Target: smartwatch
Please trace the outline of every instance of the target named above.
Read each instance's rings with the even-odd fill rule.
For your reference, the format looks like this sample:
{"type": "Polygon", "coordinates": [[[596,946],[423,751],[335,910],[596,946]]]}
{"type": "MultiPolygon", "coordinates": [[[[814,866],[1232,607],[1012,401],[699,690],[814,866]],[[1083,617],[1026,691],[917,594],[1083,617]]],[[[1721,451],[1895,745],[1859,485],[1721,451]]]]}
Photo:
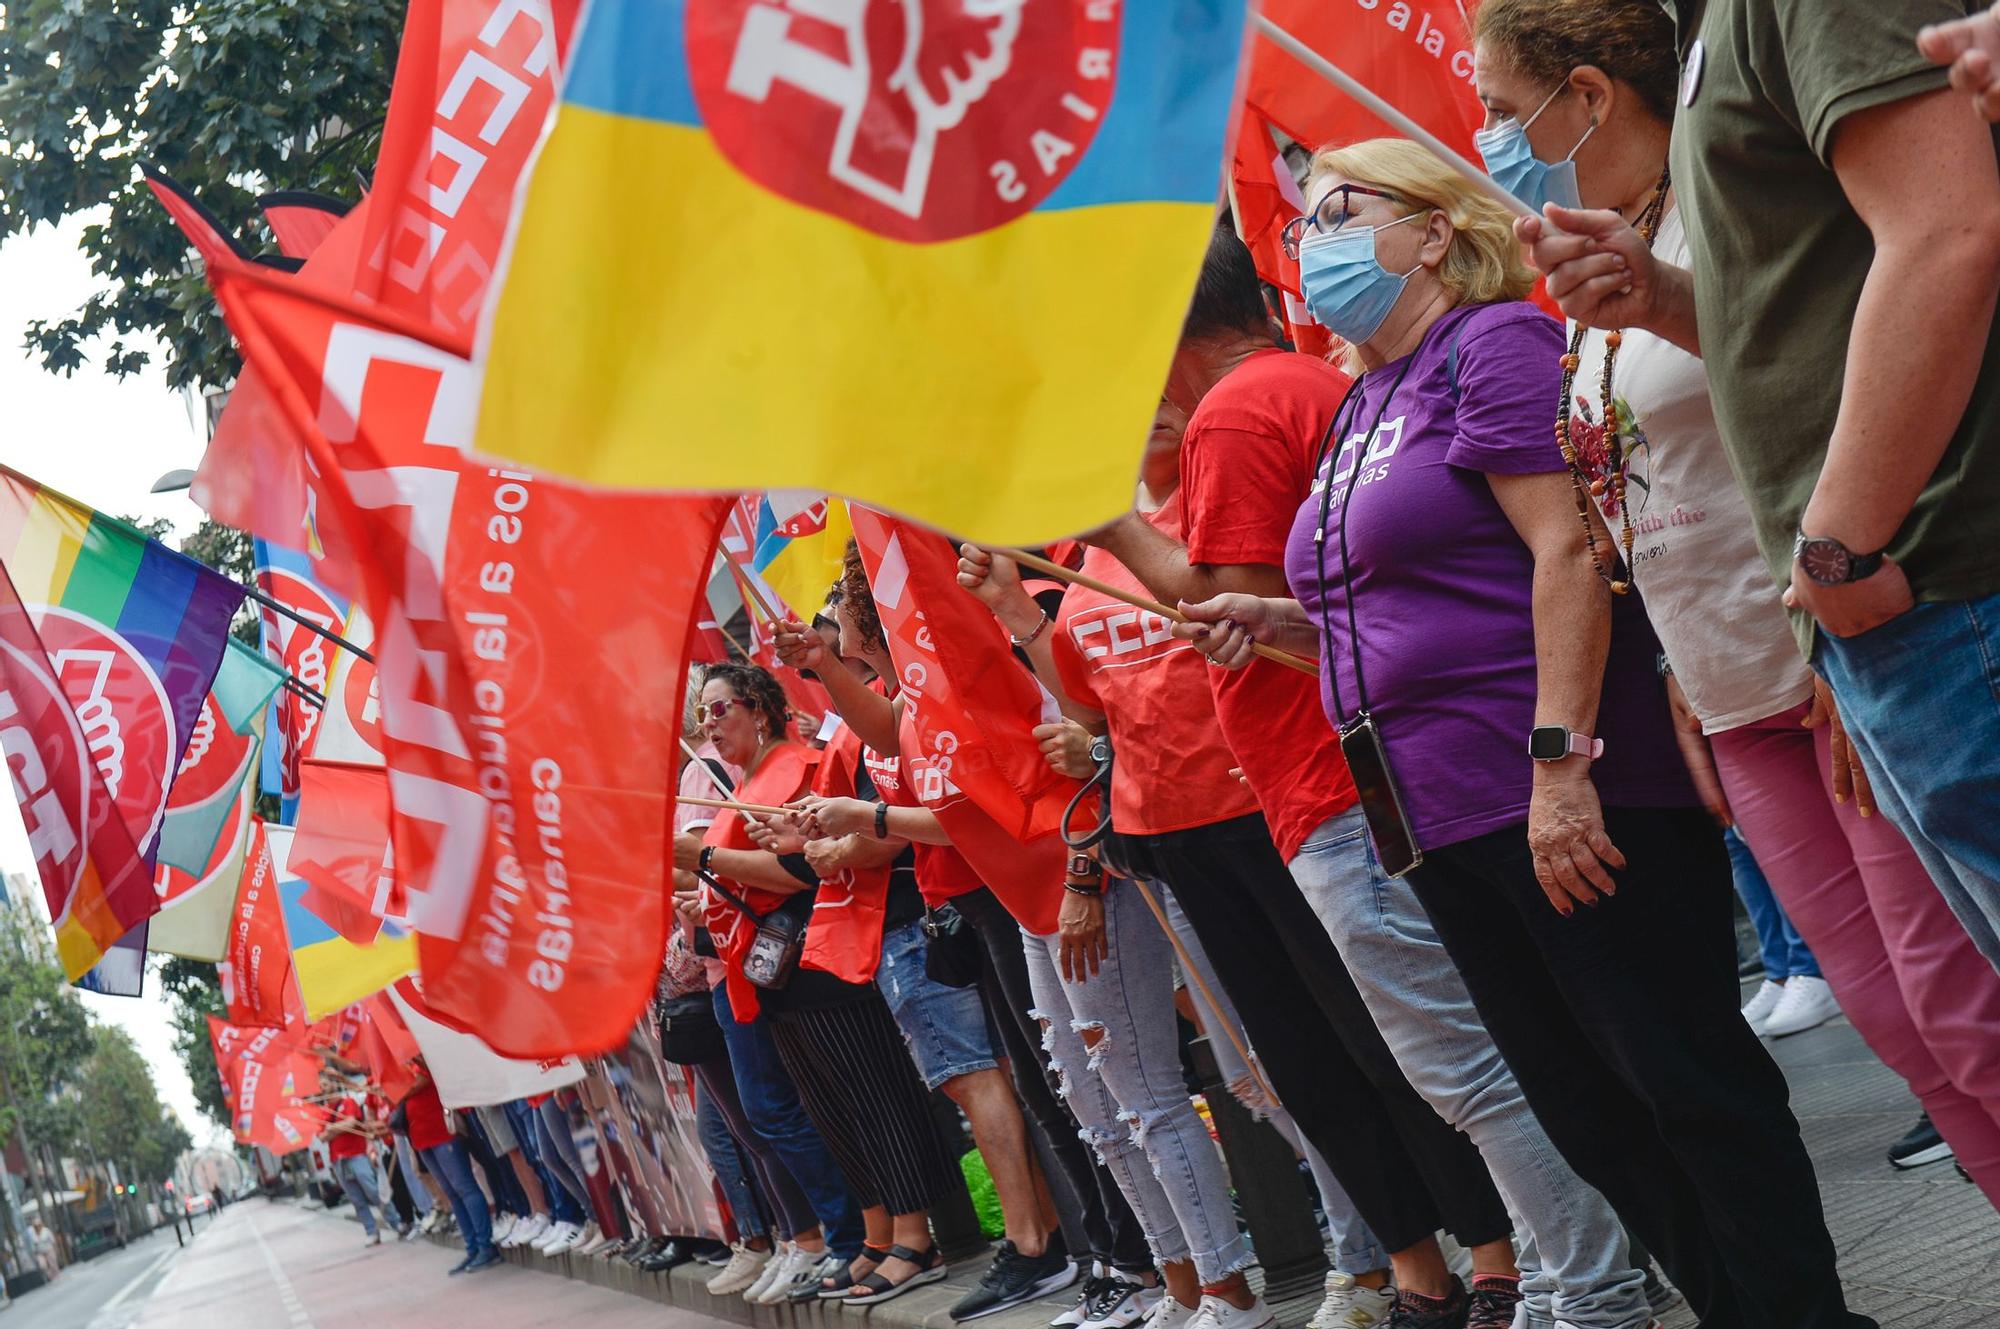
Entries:
{"type": "Polygon", "coordinates": [[[878,801],[874,808],[875,839],[887,839],[889,833],[888,824],[889,804],[885,801],[878,801]]]}
{"type": "Polygon", "coordinates": [[[1838,540],[1830,537],[1809,537],[1802,529],[1797,535],[1794,548],[1795,561],[1811,582],[1823,586],[1836,586],[1861,580],[1873,575],[1882,565],[1886,549],[1864,554],[1851,551],[1838,540]]]}
{"type": "Polygon", "coordinates": [[[1531,729],[1528,751],[1534,761],[1549,763],[1561,761],[1572,755],[1581,755],[1591,759],[1599,758],[1604,750],[1604,742],[1589,735],[1576,732],[1562,725],[1538,725],[1531,729]]]}

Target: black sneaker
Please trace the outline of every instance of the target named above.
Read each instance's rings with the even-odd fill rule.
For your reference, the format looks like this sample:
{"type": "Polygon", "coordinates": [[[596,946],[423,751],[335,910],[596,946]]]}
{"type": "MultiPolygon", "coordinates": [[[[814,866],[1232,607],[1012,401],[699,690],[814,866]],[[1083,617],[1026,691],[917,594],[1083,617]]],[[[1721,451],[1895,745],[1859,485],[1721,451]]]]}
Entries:
{"type": "Polygon", "coordinates": [[[1463,1285],[1457,1277],[1453,1275],[1451,1292],[1446,1297],[1434,1297],[1398,1289],[1394,1307],[1383,1329],[1466,1329],[1472,1305],[1463,1285]]]}
{"type": "Polygon", "coordinates": [[[1477,1275],[1473,1277],[1469,1299],[1469,1310],[1465,1321],[1466,1329],[1510,1329],[1515,1322],[1515,1311],[1523,1300],[1519,1276],[1477,1275]]]}
{"type": "Polygon", "coordinates": [[[1042,1256],[1030,1257],[1021,1254],[1011,1241],[1002,1241],[992,1262],[976,1287],[950,1309],[950,1319],[961,1323],[1000,1311],[1069,1286],[1077,1278],[1078,1268],[1054,1243],[1042,1256]]]}
{"type": "Polygon", "coordinates": [[[1912,1169],[1954,1157],[1953,1147],[1942,1138],[1926,1113],[1907,1134],[1889,1148],[1887,1156],[1892,1166],[1901,1169],[1912,1169]]]}

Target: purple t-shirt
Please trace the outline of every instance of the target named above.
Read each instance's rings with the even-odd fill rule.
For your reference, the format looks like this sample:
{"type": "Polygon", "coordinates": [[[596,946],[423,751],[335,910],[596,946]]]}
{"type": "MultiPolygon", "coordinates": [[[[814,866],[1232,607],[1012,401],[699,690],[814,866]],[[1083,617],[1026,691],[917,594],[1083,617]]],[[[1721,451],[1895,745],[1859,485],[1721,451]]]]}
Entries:
{"type": "MultiPolygon", "coordinates": [[[[1332,625],[1323,642],[1322,696],[1336,726],[1359,709],[1340,569],[1340,502],[1360,453],[1346,531],[1368,700],[1420,847],[1439,848],[1526,820],[1533,768],[1526,750],[1537,693],[1531,598],[1533,559],[1491,491],[1487,476],[1561,472],[1566,468],[1553,432],[1564,348],[1560,325],[1529,303],[1510,302],[1456,309],[1438,321],[1415,354],[1367,373],[1340,421],[1325,545],[1324,605],[1315,540],[1326,467],[1295,521],[1285,560],[1288,580],[1313,622],[1332,625]]],[[[1597,731],[1606,748],[1592,775],[1605,804],[1632,807],[1691,807],[1696,801],[1673,735],[1653,635],[1636,595],[1617,597],[1597,731]]]]}

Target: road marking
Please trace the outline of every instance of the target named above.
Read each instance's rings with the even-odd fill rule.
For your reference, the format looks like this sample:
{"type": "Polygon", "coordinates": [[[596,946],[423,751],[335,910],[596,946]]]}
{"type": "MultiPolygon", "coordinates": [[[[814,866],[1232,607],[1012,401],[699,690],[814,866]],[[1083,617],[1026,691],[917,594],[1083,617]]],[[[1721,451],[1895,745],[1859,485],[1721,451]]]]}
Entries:
{"type": "Polygon", "coordinates": [[[311,1329],[312,1321],[291,1282],[266,1242],[260,1226],[253,1217],[251,1221],[252,1233],[280,1295],[281,1302],[294,1329],[311,1329]]]}
{"type": "Polygon", "coordinates": [[[129,1281],[108,1301],[100,1307],[90,1322],[90,1329],[117,1329],[130,1322],[130,1317],[119,1319],[117,1313],[145,1282],[182,1251],[177,1247],[162,1252],[143,1270],[129,1281]]]}

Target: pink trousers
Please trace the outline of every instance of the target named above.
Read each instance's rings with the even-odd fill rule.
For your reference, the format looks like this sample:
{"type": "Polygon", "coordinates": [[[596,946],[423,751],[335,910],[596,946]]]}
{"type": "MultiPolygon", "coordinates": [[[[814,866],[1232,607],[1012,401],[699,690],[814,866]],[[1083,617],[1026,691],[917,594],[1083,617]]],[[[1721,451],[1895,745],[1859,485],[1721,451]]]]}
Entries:
{"type": "Polygon", "coordinates": [[[1782,905],[1812,950],[1845,1014],[1878,1057],[1904,1078],[1986,1197],[2000,1209],[2000,973],[1979,953],[1901,833],[1878,814],[1862,818],[1852,802],[1837,805],[1832,798],[1827,730],[1802,728],[1805,705],[1710,737],[1718,773],[1739,828],[1782,905]]]}

